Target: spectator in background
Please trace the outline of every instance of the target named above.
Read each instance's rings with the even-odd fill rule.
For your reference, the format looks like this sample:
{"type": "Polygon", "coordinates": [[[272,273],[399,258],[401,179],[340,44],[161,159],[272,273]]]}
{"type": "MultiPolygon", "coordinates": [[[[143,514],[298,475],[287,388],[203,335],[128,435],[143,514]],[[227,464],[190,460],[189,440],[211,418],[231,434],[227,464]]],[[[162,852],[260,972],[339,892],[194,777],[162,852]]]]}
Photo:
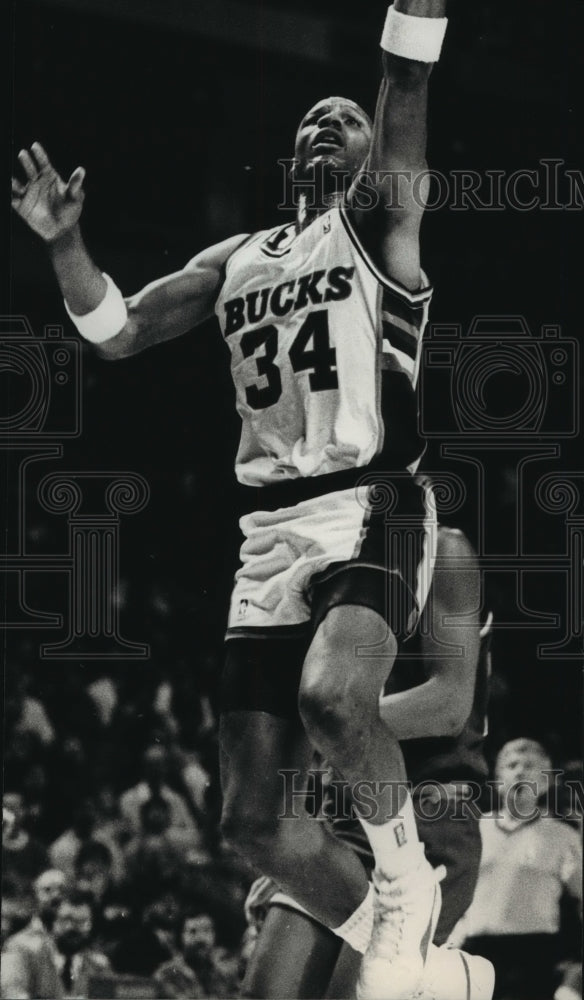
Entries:
{"type": "Polygon", "coordinates": [[[88,895],[93,901],[95,908],[101,908],[106,903],[108,896],[113,894],[114,888],[112,855],[107,846],[98,840],[88,840],[81,846],[75,859],[74,874],[77,888],[88,895]]]}
{"type": "Polygon", "coordinates": [[[30,835],[23,826],[25,815],[23,796],[17,791],[6,791],[3,797],[3,806],[11,815],[12,821],[3,832],[2,884],[3,888],[8,887],[13,895],[29,893],[36,878],[48,868],[49,862],[47,851],[41,841],[30,835]]]}
{"type": "Polygon", "coordinates": [[[125,848],[126,870],[126,882],[131,895],[142,902],[150,901],[154,892],[158,891],[160,887],[179,876],[183,865],[183,857],[191,834],[181,829],[172,829],[170,825],[171,808],[168,801],[160,795],[154,795],[140,805],[140,831],[125,848]]]}
{"type": "Polygon", "coordinates": [[[454,941],[465,940],[464,949],[491,959],[496,969],[495,1000],[550,1000],[556,984],[555,969],[561,955],[560,902],[565,893],[576,899],[581,911],[582,893],[582,850],[579,836],[568,824],[549,815],[537,803],[548,791],[551,761],[543,747],[535,741],[522,738],[505,743],[497,758],[495,771],[500,797],[499,809],[482,817],[480,823],[483,852],[478,882],[473,902],[452,936],[454,941]]]}
{"type": "Polygon", "coordinates": [[[80,802],[84,801],[93,785],[93,776],[89,761],[89,752],[92,748],[88,733],[87,739],[77,736],[67,735],[64,739],[60,739],[56,746],[51,773],[50,798],[54,832],[51,841],[64,829],[69,828],[80,802]]]}
{"type": "Polygon", "coordinates": [[[157,897],[144,909],[140,926],[123,937],[111,951],[110,956],[113,967],[119,973],[148,977],[152,975],[159,965],[175,957],[177,952],[176,937],[180,913],[180,902],[174,888],[167,886],[157,893],[157,897]]]}
{"type": "Polygon", "coordinates": [[[6,891],[2,893],[1,908],[1,946],[3,946],[7,939],[22,930],[31,919],[32,903],[30,897],[26,896],[13,895],[10,891],[6,891]]]}
{"type": "Polygon", "coordinates": [[[183,918],[180,939],[180,954],[160,966],[153,976],[162,998],[176,998],[176,1000],[200,1000],[200,998],[222,998],[233,997],[238,994],[237,963],[231,956],[225,954],[225,949],[217,949],[215,928],[212,918],[205,912],[197,909],[186,913],[183,918]]]}
{"type": "Polygon", "coordinates": [[[50,858],[53,866],[65,872],[68,878],[72,878],[74,873],[76,858],[82,845],[90,840],[99,842],[107,848],[111,858],[112,876],[116,882],[120,882],[124,872],[124,861],[122,851],[111,831],[104,827],[97,826],[98,815],[93,799],[84,798],[74,808],[71,827],[62,833],[52,844],[49,849],[50,858]]]}
{"type": "Polygon", "coordinates": [[[52,929],[35,949],[23,947],[18,934],[7,941],[2,955],[1,978],[1,995],[8,1000],[36,1000],[42,998],[57,1000],[68,997],[85,998],[89,997],[89,984],[92,976],[102,975],[110,970],[109,962],[105,956],[88,948],[93,926],[93,911],[91,901],[86,895],[74,891],[63,896],[56,910],[52,929]]]}
{"type": "Polygon", "coordinates": [[[39,875],[34,884],[35,904],[35,912],[26,926],[18,933],[19,945],[34,950],[45,940],[52,927],[56,912],[64,896],[66,885],[66,879],[63,873],[57,870],[48,869],[39,875]]]}
{"type": "Polygon", "coordinates": [[[4,723],[11,737],[17,734],[33,734],[45,750],[55,742],[55,732],[52,724],[42,703],[38,699],[28,695],[29,675],[18,666],[9,665],[6,672],[5,683],[4,723]]]}
{"type": "Polygon", "coordinates": [[[169,766],[168,753],[164,747],[154,744],[148,747],[144,753],[142,765],[142,780],[137,784],[123,793],[120,799],[120,811],[132,831],[137,834],[141,831],[140,807],[149,798],[160,797],[167,801],[170,811],[170,826],[189,831],[193,836],[197,836],[197,827],[184,798],[167,785],[169,766]]]}
{"type": "Polygon", "coordinates": [[[106,845],[98,841],[91,840],[84,843],[78,853],[75,863],[75,879],[77,888],[93,899],[95,914],[94,939],[106,954],[122,937],[126,936],[131,925],[132,915],[128,900],[123,891],[115,882],[113,878],[112,857],[106,845]]]}
{"type": "Polygon", "coordinates": [[[116,685],[108,673],[100,676],[87,686],[87,693],[94,703],[97,714],[102,726],[107,729],[112,723],[118,702],[118,695],[116,685]]]}
{"type": "Polygon", "coordinates": [[[43,745],[38,735],[31,731],[11,732],[9,724],[5,721],[5,748],[4,763],[5,787],[18,790],[26,804],[26,825],[28,832],[45,840],[46,828],[46,810],[48,795],[46,766],[52,756],[43,745]]]}
{"type": "Polygon", "coordinates": [[[114,843],[121,848],[129,839],[131,835],[127,823],[121,815],[118,794],[115,790],[108,771],[96,774],[96,786],[93,800],[96,811],[96,825],[95,830],[99,831],[101,840],[108,845],[114,843]]]}

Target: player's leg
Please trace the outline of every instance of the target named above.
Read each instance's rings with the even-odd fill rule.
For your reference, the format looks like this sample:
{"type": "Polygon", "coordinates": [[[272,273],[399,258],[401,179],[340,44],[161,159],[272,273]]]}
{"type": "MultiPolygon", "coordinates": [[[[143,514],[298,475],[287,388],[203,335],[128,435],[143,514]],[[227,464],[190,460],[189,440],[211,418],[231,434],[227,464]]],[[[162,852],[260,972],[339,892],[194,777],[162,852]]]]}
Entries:
{"type": "MultiPolygon", "coordinates": [[[[259,1000],[270,998],[277,1000],[313,1000],[324,996],[343,944],[342,940],[327,928],[306,914],[289,905],[270,904],[253,954],[250,960],[242,987],[242,996],[259,1000]]],[[[361,954],[354,952],[361,961],[361,954]]]]}
{"type": "Polygon", "coordinates": [[[357,811],[373,825],[377,826],[400,814],[407,790],[407,778],[401,748],[379,716],[379,694],[393,666],[397,650],[397,641],[382,617],[370,607],[343,604],[330,608],[319,625],[304,662],[299,699],[300,713],[311,742],[349,783],[357,811]]]}
{"type": "MultiPolygon", "coordinates": [[[[256,998],[279,997],[288,999],[326,996],[338,1000],[354,998],[362,956],[345,943],[341,949],[339,939],[300,910],[292,899],[284,906],[271,904],[246,976],[243,995],[256,998]]],[[[446,865],[447,874],[442,884],[443,905],[433,945],[442,945],[472,900],[480,861],[480,834],[477,821],[471,814],[460,817],[454,786],[449,786],[443,790],[448,799],[447,811],[431,819],[427,805],[418,804],[416,819],[428,858],[435,865],[446,865]]],[[[453,949],[432,946],[429,952],[418,1000],[490,1000],[493,990],[493,968],[483,958],[453,949]]],[[[329,790],[327,810],[336,836],[351,847],[367,870],[373,866],[374,859],[364,831],[356,819],[348,818],[344,803],[336,816],[331,809],[333,802],[329,790]]]]}
{"type": "Polygon", "coordinates": [[[464,784],[442,785],[442,800],[438,804],[433,793],[437,786],[433,786],[427,791],[422,787],[416,802],[416,819],[420,838],[424,841],[427,858],[433,866],[444,865],[447,874],[441,884],[442,896],[442,907],[434,938],[435,945],[444,944],[472,902],[478,878],[482,848],[478,818],[463,806],[464,784]],[[426,799],[432,795],[431,804],[426,799]]]}
{"type": "MultiPolygon", "coordinates": [[[[334,589],[342,585],[345,600],[350,594],[355,570],[345,569],[341,581],[332,579],[319,586],[315,599],[322,617],[305,661],[300,692],[300,710],[310,740],[344,777],[352,788],[356,812],[367,833],[375,857],[376,917],[371,943],[363,962],[358,993],[364,997],[410,997],[418,986],[440,909],[438,874],[425,859],[423,846],[419,841],[401,748],[379,717],[378,700],[383,685],[393,666],[398,642],[381,613],[366,605],[338,602],[334,589]]],[[[359,567],[357,584],[363,583],[363,573],[359,567]]],[[[354,585],[355,601],[359,586],[354,585]]]]}
{"type": "Polygon", "coordinates": [[[302,661],[292,640],[238,639],[228,643],[221,722],[221,753],[223,800],[222,830],[227,840],[261,872],[272,877],[281,888],[290,893],[321,921],[348,939],[363,939],[361,949],[366,949],[370,926],[361,931],[354,916],[368,893],[369,887],[363,868],[350,849],[332,836],[321,822],[307,815],[300,793],[302,778],[310,768],[313,752],[306,738],[297,713],[297,690],[302,661]],[[294,818],[286,817],[285,780],[290,780],[291,771],[297,774],[294,818]],[[294,676],[294,659],[298,661],[298,673],[294,676]],[[344,927],[351,916],[350,926],[344,927]]]}

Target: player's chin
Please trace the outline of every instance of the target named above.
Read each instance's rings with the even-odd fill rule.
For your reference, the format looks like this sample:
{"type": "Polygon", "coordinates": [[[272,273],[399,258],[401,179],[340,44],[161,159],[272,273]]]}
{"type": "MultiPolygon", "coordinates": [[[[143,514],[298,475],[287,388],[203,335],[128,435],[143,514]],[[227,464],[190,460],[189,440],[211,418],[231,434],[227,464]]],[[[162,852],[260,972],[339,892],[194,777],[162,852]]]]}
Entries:
{"type": "Polygon", "coordinates": [[[313,153],[296,163],[292,172],[294,177],[298,179],[314,179],[316,173],[321,172],[349,170],[343,150],[339,149],[338,153],[332,150],[319,153],[313,153]]]}
{"type": "Polygon", "coordinates": [[[330,151],[314,154],[310,158],[308,162],[313,168],[320,166],[337,170],[346,169],[346,160],[343,151],[339,149],[339,152],[330,151]]]}

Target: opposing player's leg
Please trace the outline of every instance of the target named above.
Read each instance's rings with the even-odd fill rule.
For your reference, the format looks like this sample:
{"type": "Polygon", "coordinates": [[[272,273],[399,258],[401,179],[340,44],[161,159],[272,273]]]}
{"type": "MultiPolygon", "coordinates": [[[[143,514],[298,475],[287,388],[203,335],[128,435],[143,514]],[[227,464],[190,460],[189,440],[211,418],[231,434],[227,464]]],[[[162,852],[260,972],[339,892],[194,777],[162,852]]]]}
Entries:
{"type": "MultiPolygon", "coordinates": [[[[242,987],[242,997],[257,999],[272,998],[276,1000],[316,1000],[325,994],[343,944],[342,939],[313,918],[290,905],[276,903],[270,905],[253,954],[250,960],[242,987]]],[[[361,954],[352,951],[360,962],[361,954]]]]}

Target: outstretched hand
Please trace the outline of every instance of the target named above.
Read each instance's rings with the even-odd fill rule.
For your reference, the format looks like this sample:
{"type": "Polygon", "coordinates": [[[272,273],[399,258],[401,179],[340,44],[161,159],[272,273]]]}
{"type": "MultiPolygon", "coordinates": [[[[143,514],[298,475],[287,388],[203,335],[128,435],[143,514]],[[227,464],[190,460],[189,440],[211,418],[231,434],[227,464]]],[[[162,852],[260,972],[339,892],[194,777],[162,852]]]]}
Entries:
{"type": "Polygon", "coordinates": [[[18,159],[26,177],[25,184],[15,178],[12,179],[12,206],[20,217],[46,242],[51,243],[63,236],[76,225],[81,214],[84,198],[83,183],[85,176],[85,170],[79,166],[74,170],[67,182],[63,180],[51,164],[45,151],[39,143],[35,141],[29,151],[21,149],[18,159]]]}

